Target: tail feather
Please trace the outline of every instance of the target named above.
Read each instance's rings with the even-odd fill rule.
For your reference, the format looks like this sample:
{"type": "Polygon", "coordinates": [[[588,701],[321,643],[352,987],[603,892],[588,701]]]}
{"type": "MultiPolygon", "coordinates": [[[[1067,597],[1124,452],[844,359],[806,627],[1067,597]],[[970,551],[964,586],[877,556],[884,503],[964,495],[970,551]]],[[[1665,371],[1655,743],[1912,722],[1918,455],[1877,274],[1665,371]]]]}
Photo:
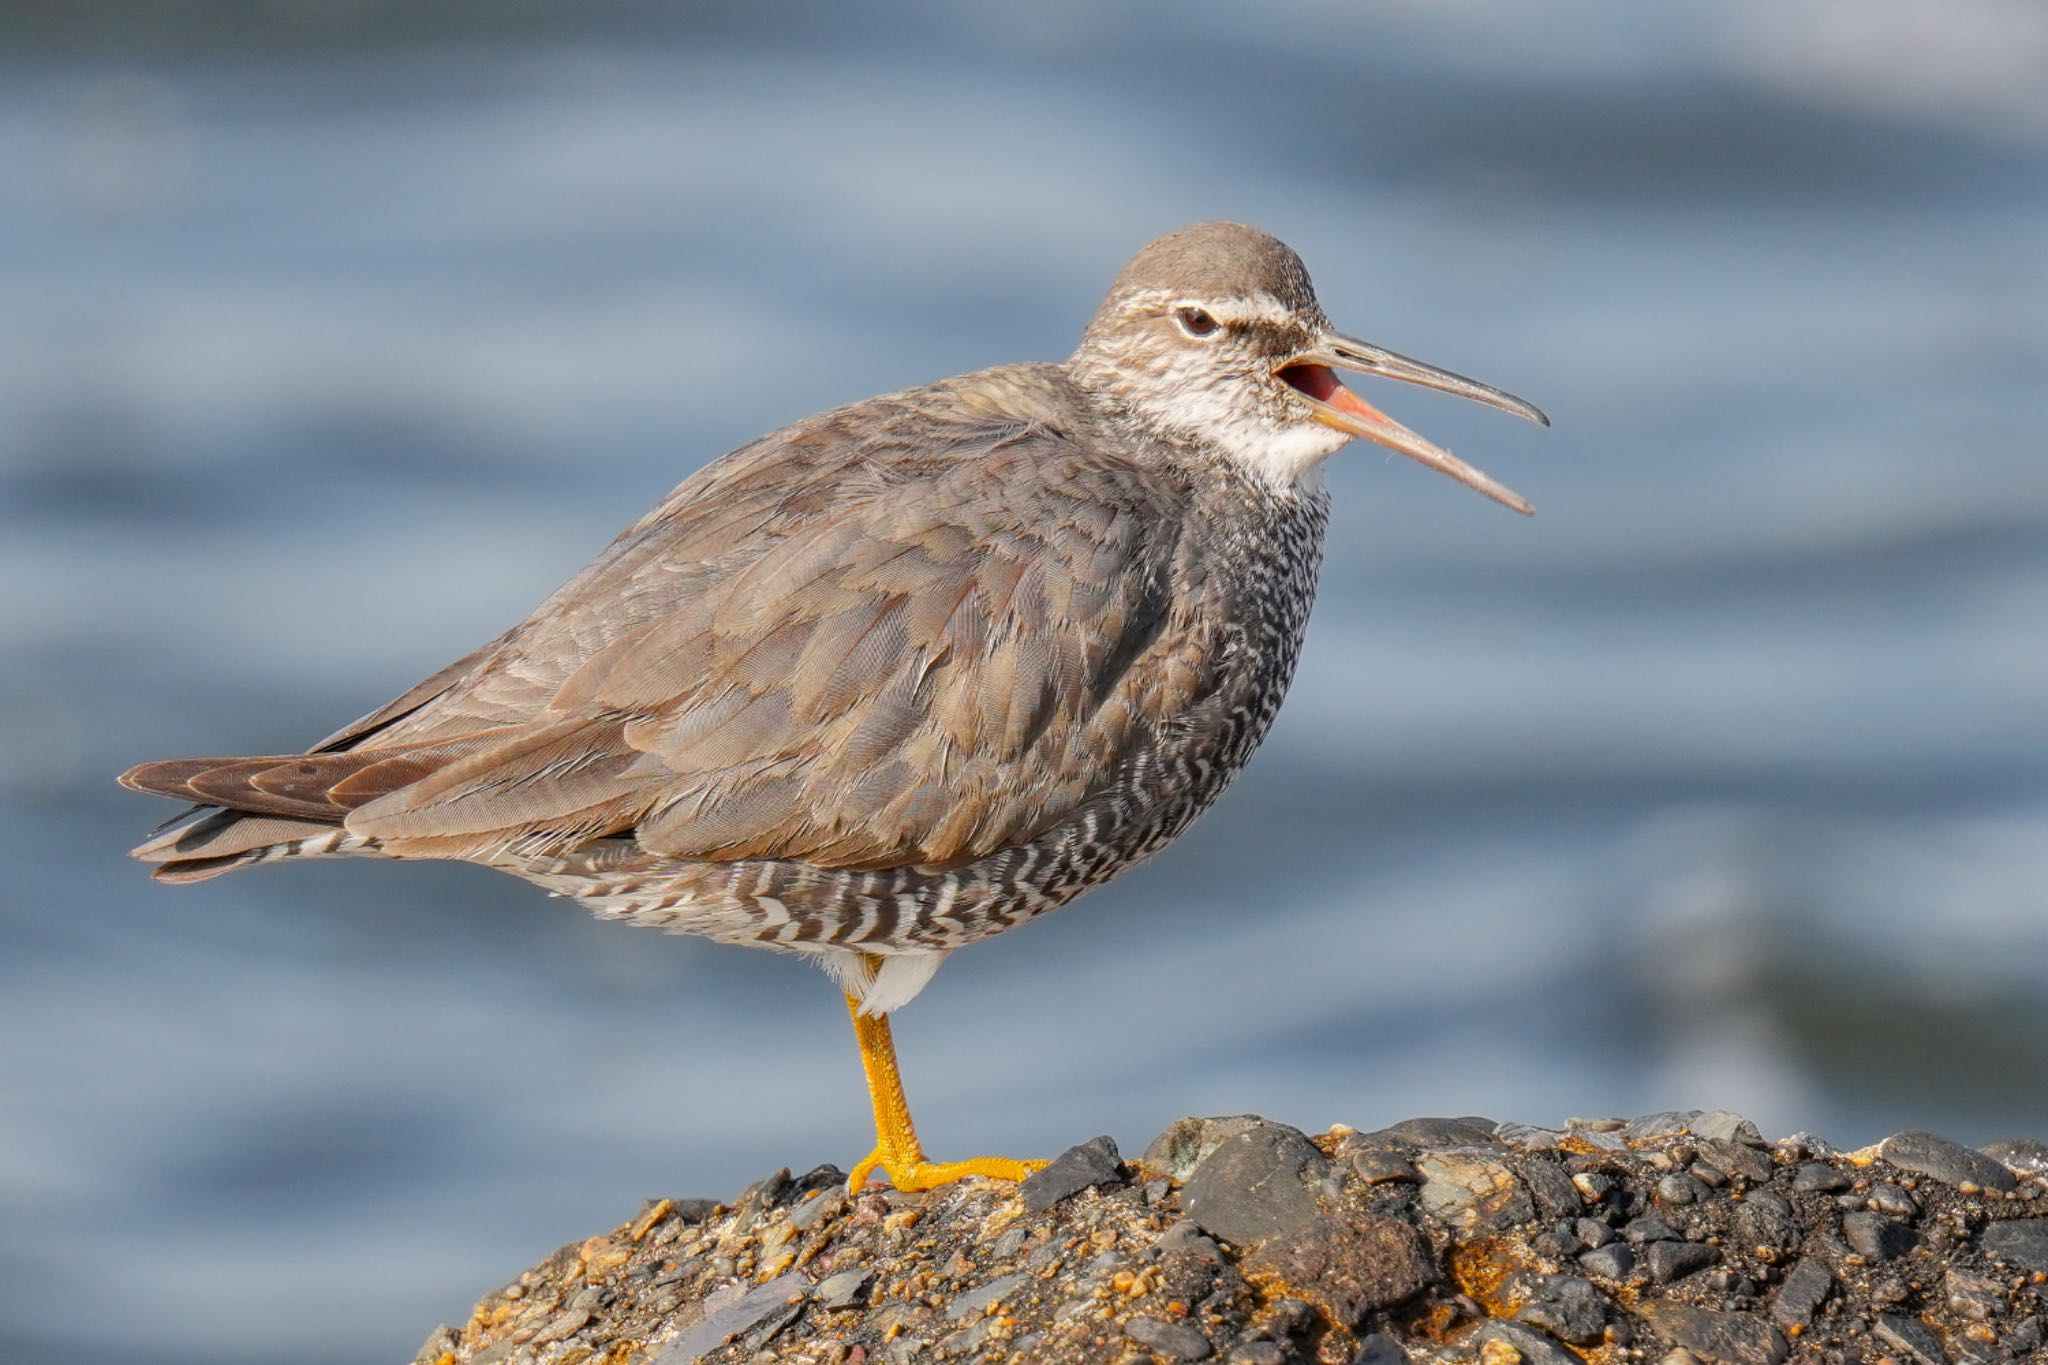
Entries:
{"type": "Polygon", "coordinates": [[[350,834],[335,822],[250,814],[232,810],[203,808],[186,813],[131,853],[140,860],[156,864],[152,874],[155,879],[172,883],[197,881],[244,866],[283,857],[329,856],[374,848],[374,841],[350,834]]]}

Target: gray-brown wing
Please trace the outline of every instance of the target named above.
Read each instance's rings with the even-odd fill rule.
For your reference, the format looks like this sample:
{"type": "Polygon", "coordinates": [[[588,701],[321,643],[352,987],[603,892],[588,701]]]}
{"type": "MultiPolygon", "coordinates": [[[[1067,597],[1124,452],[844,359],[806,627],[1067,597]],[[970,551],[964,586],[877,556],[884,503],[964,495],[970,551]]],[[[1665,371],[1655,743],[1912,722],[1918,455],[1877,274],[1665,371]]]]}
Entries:
{"type": "MultiPolygon", "coordinates": [[[[1040,428],[983,429],[978,443],[783,487],[772,507],[740,514],[701,491],[683,522],[716,528],[753,545],[740,560],[720,539],[643,523],[629,599],[661,602],[582,660],[537,712],[419,780],[354,808],[346,823],[398,854],[470,855],[496,848],[551,849],[630,830],[649,852],[700,859],[785,858],[836,867],[958,863],[1032,837],[1096,793],[1146,733],[1204,691],[1204,663],[1165,652],[1183,497],[1165,476],[1076,448],[1040,428]],[[681,589],[653,590],[665,562],[681,589]]],[[[570,596],[553,604],[564,617],[613,604],[570,596]]],[[[730,501],[747,504],[751,483],[740,480],[730,501]]]]}

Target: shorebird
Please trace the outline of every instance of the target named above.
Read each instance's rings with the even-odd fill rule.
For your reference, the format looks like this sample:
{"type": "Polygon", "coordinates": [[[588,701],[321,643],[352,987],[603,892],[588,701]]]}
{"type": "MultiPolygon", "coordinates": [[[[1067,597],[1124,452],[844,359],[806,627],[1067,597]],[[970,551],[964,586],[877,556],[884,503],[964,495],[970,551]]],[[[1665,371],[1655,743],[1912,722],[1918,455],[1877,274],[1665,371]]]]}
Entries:
{"type": "Polygon", "coordinates": [[[877,1145],[849,1176],[856,1190],[879,1168],[899,1188],[922,1189],[970,1175],[1018,1180],[1042,1163],[995,1158],[929,1162],[910,1122],[888,1024],[953,950],[1051,911],[1164,847],[1212,804],[1263,738],[1292,676],[1315,588],[1329,501],[1318,470],[1353,437],[1402,453],[1526,514],[1521,498],[1380,412],[1338,381],[1338,369],[1435,388],[1547,425],[1542,412],[1513,395],[1336,332],[1294,251],[1239,223],[1204,223],[1158,238],[1128,262],[1065,362],[1004,365],[820,413],[749,443],[688,478],[520,624],[300,754],[147,762],[120,777],[128,788],[196,803],[134,851],[166,882],[190,882],[268,862],[340,856],[459,859],[505,870],[614,920],[808,955],[842,987],[874,1105],[877,1145]]]}

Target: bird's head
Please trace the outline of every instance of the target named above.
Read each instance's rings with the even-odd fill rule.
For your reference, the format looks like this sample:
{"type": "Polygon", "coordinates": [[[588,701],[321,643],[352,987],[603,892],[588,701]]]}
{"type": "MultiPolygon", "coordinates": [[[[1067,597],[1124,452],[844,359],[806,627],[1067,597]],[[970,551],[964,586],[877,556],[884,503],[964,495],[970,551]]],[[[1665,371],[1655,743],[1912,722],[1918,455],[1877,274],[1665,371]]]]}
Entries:
{"type": "Polygon", "coordinates": [[[1149,243],[1122,269],[1068,364],[1080,383],[1164,436],[1208,442],[1270,483],[1290,485],[1312,476],[1321,462],[1354,437],[1362,437],[1428,465],[1524,514],[1533,510],[1520,496],[1388,417],[1341,384],[1339,368],[1417,384],[1482,402],[1547,426],[1549,421],[1535,406],[1500,390],[1346,336],[1330,325],[1297,253],[1264,232],[1234,222],[1212,222],[1181,229],[1149,243]]]}

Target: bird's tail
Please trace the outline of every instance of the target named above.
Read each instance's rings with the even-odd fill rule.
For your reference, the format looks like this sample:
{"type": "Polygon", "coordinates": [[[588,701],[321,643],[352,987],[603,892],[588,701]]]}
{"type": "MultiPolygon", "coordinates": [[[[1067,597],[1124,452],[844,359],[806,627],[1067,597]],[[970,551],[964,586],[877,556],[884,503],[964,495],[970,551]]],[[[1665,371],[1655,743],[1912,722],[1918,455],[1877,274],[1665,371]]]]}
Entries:
{"type": "Polygon", "coordinates": [[[313,857],[375,851],[377,841],[347,832],[344,825],[349,809],[416,778],[433,764],[423,745],[337,753],[171,760],[137,765],[118,778],[129,789],[191,802],[194,806],[161,827],[131,855],[157,865],[152,876],[166,882],[189,882],[283,857],[313,857]]]}

